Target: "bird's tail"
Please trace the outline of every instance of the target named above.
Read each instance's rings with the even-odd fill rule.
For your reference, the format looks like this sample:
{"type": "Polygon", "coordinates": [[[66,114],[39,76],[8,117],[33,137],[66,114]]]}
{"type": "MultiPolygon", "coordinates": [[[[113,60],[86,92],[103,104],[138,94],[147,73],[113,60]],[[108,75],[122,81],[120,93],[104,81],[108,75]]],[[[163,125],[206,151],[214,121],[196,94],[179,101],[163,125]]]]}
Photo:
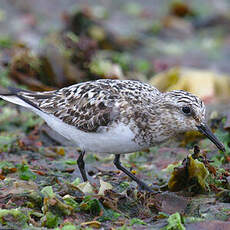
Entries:
{"type": "Polygon", "coordinates": [[[20,92],[30,92],[28,91],[16,88],[10,87],[9,88],[8,87],[9,91],[8,93],[0,93],[0,98],[4,99],[2,100],[8,101],[15,104],[20,105],[24,107],[29,108],[32,106],[27,102],[25,100],[20,94],[20,92]]]}

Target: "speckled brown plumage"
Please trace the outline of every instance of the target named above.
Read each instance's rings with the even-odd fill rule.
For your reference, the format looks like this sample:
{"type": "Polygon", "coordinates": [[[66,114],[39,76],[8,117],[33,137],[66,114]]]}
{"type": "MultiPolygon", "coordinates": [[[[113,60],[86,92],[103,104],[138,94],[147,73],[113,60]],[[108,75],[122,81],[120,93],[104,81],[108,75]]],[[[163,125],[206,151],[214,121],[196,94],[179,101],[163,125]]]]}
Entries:
{"type": "MultiPolygon", "coordinates": [[[[126,81],[106,80],[100,80],[93,82],[88,82],[75,85],[55,91],[38,93],[22,91],[23,92],[18,93],[23,99],[34,103],[39,109],[47,113],[52,114],[60,119],[64,122],[86,132],[96,132],[100,131],[100,127],[106,127],[111,123],[125,116],[124,122],[127,123],[131,116],[132,115],[127,113],[132,107],[133,116],[140,116],[139,112],[142,106],[146,106],[151,103],[151,95],[154,90],[156,94],[159,93],[155,88],[137,81],[126,81]]],[[[142,114],[144,118],[146,114],[142,114]]]]}

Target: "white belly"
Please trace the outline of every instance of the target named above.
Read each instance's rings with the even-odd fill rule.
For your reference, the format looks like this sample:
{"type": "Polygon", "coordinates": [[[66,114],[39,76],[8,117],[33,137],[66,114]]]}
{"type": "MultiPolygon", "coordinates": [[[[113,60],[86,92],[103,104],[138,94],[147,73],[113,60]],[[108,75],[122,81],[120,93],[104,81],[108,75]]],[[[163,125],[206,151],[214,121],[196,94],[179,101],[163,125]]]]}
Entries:
{"type": "Polygon", "coordinates": [[[33,112],[35,112],[45,120],[50,127],[63,136],[68,139],[87,152],[109,153],[118,154],[134,152],[143,149],[143,148],[133,141],[135,135],[130,129],[130,128],[122,123],[110,128],[109,131],[104,131],[97,133],[89,133],[79,130],[75,127],[67,124],[63,122],[58,118],[52,115],[47,114],[38,110],[33,112]]]}

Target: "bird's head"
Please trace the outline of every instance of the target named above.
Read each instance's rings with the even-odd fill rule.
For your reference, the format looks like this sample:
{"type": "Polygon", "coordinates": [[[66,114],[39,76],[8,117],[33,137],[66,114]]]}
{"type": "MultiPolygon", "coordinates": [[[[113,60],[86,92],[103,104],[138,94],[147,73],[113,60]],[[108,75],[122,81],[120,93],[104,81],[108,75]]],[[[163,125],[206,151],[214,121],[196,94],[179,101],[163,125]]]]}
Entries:
{"type": "Polygon", "coordinates": [[[209,138],[221,151],[225,151],[224,145],[220,142],[207,125],[205,119],[205,106],[202,100],[201,100],[196,96],[192,94],[185,91],[179,90],[175,90],[163,94],[165,99],[165,105],[168,109],[167,111],[175,122],[175,126],[178,132],[182,132],[192,130],[198,130],[209,138]]]}

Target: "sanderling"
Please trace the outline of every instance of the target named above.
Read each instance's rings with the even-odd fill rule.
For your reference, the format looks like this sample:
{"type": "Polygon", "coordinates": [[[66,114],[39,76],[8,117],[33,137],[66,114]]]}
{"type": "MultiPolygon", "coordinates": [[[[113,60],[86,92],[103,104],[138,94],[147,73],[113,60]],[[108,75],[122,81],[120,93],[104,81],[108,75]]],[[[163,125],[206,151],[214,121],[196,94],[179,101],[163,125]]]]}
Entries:
{"type": "Polygon", "coordinates": [[[87,182],[87,177],[83,158],[86,151],[115,154],[114,165],[121,170],[135,181],[142,188],[151,191],[149,187],[121,165],[120,158],[120,154],[128,153],[142,150],[163,142],[176,134],[191,130],[199,130],[209,138],[220,150],[225,151],[224,145],[215,137],[205,123],[205,105],[199,98],[190,93],[178,90],[162,93],[152,86],[138,81],[124,80],[114,80],[105,79],[101,80],[86,82],[77,84],[57,90],[45,92],[35,92],[12,88],[9,88],[10,93],[0,94],[0,97],[5,100],[23,106],[36,113],[47,122],[47,124],[57,132],[77,145],[82,151],[79,156],[77,161],[83,180],[87,182]]]}

